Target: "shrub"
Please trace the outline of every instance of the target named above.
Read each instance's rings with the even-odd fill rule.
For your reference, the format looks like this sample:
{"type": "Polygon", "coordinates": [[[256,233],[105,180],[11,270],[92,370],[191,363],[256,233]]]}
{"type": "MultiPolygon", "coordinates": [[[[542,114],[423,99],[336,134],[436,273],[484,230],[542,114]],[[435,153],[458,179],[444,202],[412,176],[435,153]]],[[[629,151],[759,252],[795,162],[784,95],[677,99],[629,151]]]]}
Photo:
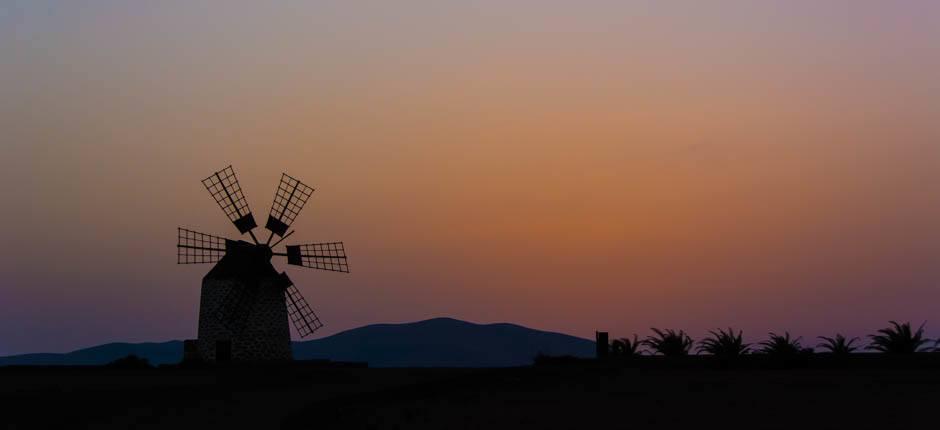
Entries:
{"type": "Polygon", "coordinates": [[[861,340],[857,337],[849,339],[840,334],[836,334],[833,338],[822,336],[818,337],[824,341],[816,346],[834,355],[842,356],[850,354],[857,350],[857,347],[853,346],[855,342],[861,340]]]}
{"type": "Polygon", "coordinates": [[[728,328],[728,330],[709,331],[710,335],[701,341],[698,351],[703,352],[720,357],[737,357],[748,353],[750,345],[743,342],[742,330],[735,335],[733,329],[728,328]]]}
{"type": "Polygon", "coordinates": [[[539,352],[533,360],[533,364],[537,366],[542,365],[569,365],[583,363],[586,359],[569,355],[555,356],[549,355],[539,352]]]}
{"type": "Polygon", "coordinates": [[[888,321],[893,326],[877,330],[879,334],[869,335],[872,341],[867,349],[885,353],[898,354],[911,354],[917,352],[929,350],[923,346],[931,341],[923,336],[923,328],[925,323],[920,326],[916,332],[912,331],[910,323],[908,322],[900,324],[894,321],[888,321]]]}
{"type": "Polygon", "coordinates": [[[792,340],[789,333],[785,331],[785,335],[781,336],[771,332],[768,340],[758,343],[761,347],[760,352],[768,355],[779,356],[793,356],[805,351],[800,344],[801,337],[792,340]]]}
{"type": "Polygon", "coordinates": [[[147,359],[139,357],[133,354],[114,360],[105,366],[113,368],[134,369],[151,368],[153,367],[147,359]]]}
{"type": "Polygon", "coordinates": [[[677,331],[669,329],[662,331],[656,328],[651,329],[655,334],[655,336],[648,336],[642,343],[650,348],[655,352],[667,357],[688,355],[693,345],[693,340],[681,330],[677,331]]]}
{"type": "Polygon", "coordinates": [[[642,350],[639,350],[643,343],[637,339],[639,338],[634,333],[632,340],[629,338],[622,338],[614,340],[611,344],[611,355],[617,357],[633,357],[642,354],[642,350]]]}

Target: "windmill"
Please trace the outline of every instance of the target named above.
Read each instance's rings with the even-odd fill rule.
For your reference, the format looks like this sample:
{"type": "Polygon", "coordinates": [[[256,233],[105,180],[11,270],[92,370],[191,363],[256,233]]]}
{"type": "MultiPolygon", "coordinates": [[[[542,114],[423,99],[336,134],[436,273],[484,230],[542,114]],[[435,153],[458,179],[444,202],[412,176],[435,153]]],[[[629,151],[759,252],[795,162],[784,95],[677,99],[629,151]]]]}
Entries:
{"type": "Polygon", "coordinates": [[[282,174],[265,227],[270,232],[265,242],[260,242],[253,231],[257,226],[232,165],[202,180],[204,186],[241,235],[248,234],[251,241],[229,239],[178,227],[178,264],[216,263],[203,279],[200,300],[198,335],[193,352],[203,361],[291,361],[289,319],[301,337],[307,337],[321,327],[322,323],[286,273],[277,271],[271,263],[273,256],[286,257],[287,264],[322,270],[349,273],[343,242],[318,243],[286,246],[284,252],[273,251],[279,244],[293,234],[291,225],[315,189],[286,174],[282,174]]]}

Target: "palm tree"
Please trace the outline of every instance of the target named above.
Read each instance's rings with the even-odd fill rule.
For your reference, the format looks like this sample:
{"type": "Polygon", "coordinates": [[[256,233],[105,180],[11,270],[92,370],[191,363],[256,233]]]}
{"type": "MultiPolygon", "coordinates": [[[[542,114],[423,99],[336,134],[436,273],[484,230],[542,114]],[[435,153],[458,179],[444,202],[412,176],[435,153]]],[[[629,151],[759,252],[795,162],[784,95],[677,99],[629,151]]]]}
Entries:
{"type": "Polygon", "coordinates": [[[824,341],[816,346],[832,354],[838,356],[842,356],[850,354],[859,349],[853,345],[855,342],[861,340],[857,337],[849,339],[840,334],[836,334],[833,338],[822,336],[818,337],[824,341]]]}
{"type": "Polygon", "coordinates": [[[714,331],[709,331],[710,336],[700,341],[699,352],[705,352],[712,355],[722,357],[737,357],[749,353],[750,344],[743,343],[742,330],[735,335],[731,327],[726,331],[719,329],[717,333],[714,331]]]}
{"type": "Polygon", "coordinates": [[[792,340],[789,333],[785,331],[785,335],[781,336],[771,332],[768,340],[759,343],[761,346],[760,352],[765,354],[777,356],[789,356],[796,355],[804,351],[800,343],[801,337],[792,340]]]}
{"type": "Polygon", "coordinates": [[[686,334],[682,330],[676,331],[669,329],[662,331],[656,328],[651,329],[656,335],[647,337],[642,343],[648,346],[655,352],[667,357],[688,355],[693,345],[693,340],[686,334]]]}
{"type": "Polygon", "coordinates": [[[611,344],[611,355],[617,357],[632,357],[643,354],[641,349],[642,343],[638,338],[636,334],[634,334],[632,340],[629,338],[622,338],[614,340],[611,344]]]}
{"type": "Polygon", "coordinates": [[[894,321],[888,321],[893,326],[877,330],[879,334],[869,335],[872,341],[866,349],[873,350],[885,353],[900,354],[909,354],[928,350],[923,346],[931,341],[923,336],[923,328],[925,323],[920,326],[916,332],[912,332],[911,326],[909,322],[901,324],[894,321]]]}

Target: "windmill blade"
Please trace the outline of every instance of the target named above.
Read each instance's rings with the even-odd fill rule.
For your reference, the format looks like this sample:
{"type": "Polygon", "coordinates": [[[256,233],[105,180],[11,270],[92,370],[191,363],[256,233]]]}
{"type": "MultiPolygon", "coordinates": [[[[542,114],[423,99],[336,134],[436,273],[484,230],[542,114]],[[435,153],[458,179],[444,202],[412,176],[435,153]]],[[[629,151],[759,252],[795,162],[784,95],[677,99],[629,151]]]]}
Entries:
{"type": "Polygon", "coordinates": [[[285,300],[287,305],[289,317],[301,338],[308,336],[323,326],[319,319],[302,295],[285,273],[281,273],[282,281],[286,286],[285,291],[285,300]]]}
{"type": "Polygon", "coordinates": [[[227,247],[233,241],[220,237],[206,234],[182,228],[178,228],[178,264],[191,264],[214,263],[218,261],[225,255],[227,247]]]}
{"type": "Polygon", "coordinates": [[[258,293],[258,289],[256,285],[250,284],[234,284],[227,293],[216,313],[216,318],[230,331],[234,334],[240,333],[244,329],[252,306],[258,293]]]}
{"type": "Polygon", "coordinates": [[[348,273],[349,271],[344,247],[342,242],[331,242],[327,243],[319,243],[300,245],[288,245],[286,255],[288,260],[288,264],[323,270],[348,273]]]}
{"type": "Polygon", "coordinates": [[[231,165],[215,173],[202,181],[207,190],[226,215],[234,224],[241,234],[249,233],[256,242],[252,229],[257,226],[246,199],[233,169],[231,165]]]}
{"type": "Polygon", "coordinates": [[[272,235],[276,234],[282,238],[289,227],[302,209],[312,193],[314,189],[294,178],[284,173],[281,178],[265,228],[271,231],[272,235]]]}

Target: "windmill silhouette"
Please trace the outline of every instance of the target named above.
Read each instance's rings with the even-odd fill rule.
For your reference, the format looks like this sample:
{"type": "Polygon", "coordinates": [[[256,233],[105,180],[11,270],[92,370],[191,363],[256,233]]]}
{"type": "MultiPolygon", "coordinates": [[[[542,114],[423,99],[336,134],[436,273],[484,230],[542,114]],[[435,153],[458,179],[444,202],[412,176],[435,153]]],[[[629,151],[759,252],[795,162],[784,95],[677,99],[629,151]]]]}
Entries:
{"type": "Polygon", "coordinates": [[[209,362],[224,361],[291,361],[289,319],[301,337],[307,337],[321,327],[322,323],[286,273],[277,271],[271,263],[273,256],[286,257],[288,264],[322,270],[349,273],[343,242],[318,243],[299,245],[287,245],[284,252],[274,252],[274,248],[292,234],[291,225],[315,189],[286,174],[282,174],[265,227],[270,234],[264,243],[258,240],[253,231],[257,226],[232,165],[202,180],[203,184],[219,206],[242,235],[248,233],[252,242],[228,239],[178,227],[178,264],[216,263],[203,279],[201,292],[197,346],[198,359],[209,362]],[[272,244],[275,235],[279,238],[272,244]]]}

